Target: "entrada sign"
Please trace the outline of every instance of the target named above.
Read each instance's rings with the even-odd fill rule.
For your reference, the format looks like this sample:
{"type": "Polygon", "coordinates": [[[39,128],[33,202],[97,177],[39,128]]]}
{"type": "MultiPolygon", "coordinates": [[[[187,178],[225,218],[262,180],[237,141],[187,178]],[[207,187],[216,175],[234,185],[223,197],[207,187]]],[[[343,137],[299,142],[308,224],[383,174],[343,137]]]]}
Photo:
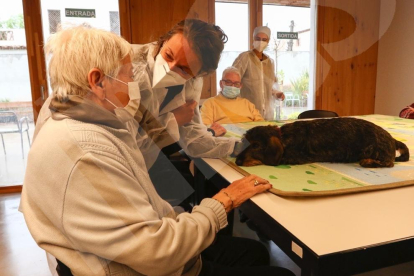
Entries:
{"type": "Polygon", "coordinates": [[[73,17],[90,18],[95,18],[96,16],[95,9],[72,9],[66,8],[65,11],[65,16],[68,17],[73,17]]]}
{"type": "Polygon", "coordinates": [[[296,32],[277,32],[277,39],[298,39],[298,33],[296,32]]]}

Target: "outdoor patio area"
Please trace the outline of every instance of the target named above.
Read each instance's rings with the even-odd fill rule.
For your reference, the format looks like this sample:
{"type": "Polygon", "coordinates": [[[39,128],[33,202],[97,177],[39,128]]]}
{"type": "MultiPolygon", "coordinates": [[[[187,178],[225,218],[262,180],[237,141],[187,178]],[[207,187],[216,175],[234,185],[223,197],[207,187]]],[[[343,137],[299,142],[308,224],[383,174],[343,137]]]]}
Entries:
{"type": "MultiPolygon", "coordinates": [[[[23,183],[25,170],[26,169],[28,150],[29,152],[29,144],[27,134],[23,131],[23,156],[22,153],[21,140],[20,133],[9,133],[3,134],[4,142],[4,148],[2,142],[0,140],[0,187],[17,185],[21,185],[23,183]],[[5,148],[6,153],[4,152],[4,149],[5,148]]],[[[34,130],[34,123],[29,123],[29,136],[32,143],[32,139],[34,130]]],[[[16,127],[16,125],[10,124],[0,124],[0,130],[9,128],[16,127]]]]}

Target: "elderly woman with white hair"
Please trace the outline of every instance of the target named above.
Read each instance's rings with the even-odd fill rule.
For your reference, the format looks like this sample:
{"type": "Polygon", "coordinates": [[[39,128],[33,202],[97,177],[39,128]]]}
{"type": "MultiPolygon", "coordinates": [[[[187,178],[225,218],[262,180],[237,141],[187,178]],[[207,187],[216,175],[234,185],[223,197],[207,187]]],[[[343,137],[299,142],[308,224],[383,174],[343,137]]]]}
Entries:
{"type": "Polygon", "coordinates": [[[253,34],[253,49],[242,53],[237,58],[232,65],[240,70],[243,86],[241,89],[241,97],[245,98],[252,102],[260,112],[265,120],[274,120],[275,116],[275,97],[284,101],[284,94],[278,90],[277,78],[275,74],[274,63],[272,59],[263,52],[268,45],[271,35],[271,30],[266,26],[259,27],[256,27],[253,34]]]}
{"type": "Polygon", "coordinates": [[[133,71],[130,58],[132,52],[129,43],[112,33],[85,27],[76,27],[55,33],[45,47],[51,56],[49,69],[53,98],[49,107],[52,113],[51,118],[45,121],[37,135],[29,154],[20,207],[32,236],[39,246],[59,260],[60,275],[130,275],[251,275],[258,270],[258,275],[292,275],[288,270],[268,266],[269,257],[266,249],[255,241],[217,237],[217,232],[228,224],[226,214],[252,196],[270,188],[270,183],[256,176],[250,176],[234,182],[211,198],[204,199],[191,213],[176,214],[171,206],[159,197],[150,180],[144,160],[135,140],[136,122],[133,117],[139,106],[140,97],[137,83],[133,81],[133,71]]]}
{"type": "Polygon", "coordinates": [[[260,121],[264,121],[264,120],[260,113],[250,101],[244,98],[239,97],[241,88],[243,87],[239,70],[234,67],[228,67],[223,71],[221,80],[220,81],[220,87],[221,89],[220,94],[212,98],[207,99],[203,104],[201,108],[201,114],[202,120],[205,125],[210,125],[215,123],[224,124],[228,124],[244,122],[260,121]]]}

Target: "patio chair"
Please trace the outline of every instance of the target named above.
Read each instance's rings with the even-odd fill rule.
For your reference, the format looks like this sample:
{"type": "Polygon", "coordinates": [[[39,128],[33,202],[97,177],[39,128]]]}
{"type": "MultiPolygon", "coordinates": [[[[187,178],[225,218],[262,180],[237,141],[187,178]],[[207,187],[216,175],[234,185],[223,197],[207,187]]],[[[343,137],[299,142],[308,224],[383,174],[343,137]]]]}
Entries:
{"type": "Polygon", "coordinates": [[[9,111],[0,111],[0,122],[13,123],[17,124],[16,125],[15,127],[7,128],[0,128],[0,134],[2,141],[4,153],[6,155],[5,143],[4,142],[3,134],[14,133],[20,133],[21,142],[22,154],[24,160],[23,134],[23,132],[26,132],[28,137],[29,147],[31,146],[30,138],[28,133],[29,129],[28,117],[23,117],[19,119],[18,118],[15,112],[9,111]]]}
{"type": "Polygon", "coordinates": [[[291,102],[291,107],[293,107],[295,106],[295,102],[299,103],[298,104],[299,107],[300,105],[300,100],[299,95],[295,94],[292,92],[284,92],[285,96],[285,101],[284,99],[285,105],[286,107],[287,105],[288,104],[286,103],[291,102]]]}
{"type": "Polygon", "coordinates": [[[308,110],[299,114],[298,119],[302,119],[319,118],[338,117],[339,117],[337,113],[332,111],[320,110],[308,110]]]}

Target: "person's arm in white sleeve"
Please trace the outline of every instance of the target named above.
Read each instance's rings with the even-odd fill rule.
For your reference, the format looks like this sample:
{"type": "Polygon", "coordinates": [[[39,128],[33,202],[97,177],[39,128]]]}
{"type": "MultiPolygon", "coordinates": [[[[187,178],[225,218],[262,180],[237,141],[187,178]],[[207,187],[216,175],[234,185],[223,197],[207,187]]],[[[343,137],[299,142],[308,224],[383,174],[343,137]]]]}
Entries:
{"type": "MultiPolygon", "coordinates": [[[[207,131],[207,127],[203,124],[198,107],[194,111],[194,116],[191,122],[183,126],[179,127],[180,135],[180,139],[179,144],[187,154],[193,157],[220,158],[227,156],[233,152],[236,139],[235,138],[217,137],[212,136],[210,132],[207,131]]],[[[186,90],[186,100],[193,100],[200,102],[202,86],[202,78],[198,78],[190,83],[186,90]]]]}
{"type": "MultiPolygon", "coordinates": [[[[152,184],[147,176],[142,175],[136,178],[128,168],[129,164],[122,164],[112,158],[98,154],[88,153],[81,158],[74,167],[67,185],[63,212],[62,216],[63,230],[66,236],[77,250],[94,254],[103,258],[124,264],[144,275],[168,275],[177,271],[189,261],[212,243],[218,231],[227,225],[226,213],[221,203],[213,199],[207,199],[194,209],[192,213],[184,213],[176,216],[172,213],[160,218],[159,212],[155,211],[147,191],[152,184]]],[[[167,203],[160,199],[156,201],[163,206],[163,210],[170,210],[167,203]]]]}
{"type": "Polygon", "coordinates": [[[241,77],[242,80],[247,69],[248,63],[248,58],[249,58],[248,54],[244,53],[241,53],[234,61],[232,66],[236,67],[239,70],[241,77]]]}
{"type": "Polygon", "coordinates": [[[148,169],[151,168],[158,156],[161,149],[178,141],[179,137],[178,125],[173,114],[169,112],[155,118],[148,109],[142,105],[140,105],[139,110],[136,115],[135,118],[139,123],[138,133],[136,138],[138,146],[144,157],[148,169]]]}

